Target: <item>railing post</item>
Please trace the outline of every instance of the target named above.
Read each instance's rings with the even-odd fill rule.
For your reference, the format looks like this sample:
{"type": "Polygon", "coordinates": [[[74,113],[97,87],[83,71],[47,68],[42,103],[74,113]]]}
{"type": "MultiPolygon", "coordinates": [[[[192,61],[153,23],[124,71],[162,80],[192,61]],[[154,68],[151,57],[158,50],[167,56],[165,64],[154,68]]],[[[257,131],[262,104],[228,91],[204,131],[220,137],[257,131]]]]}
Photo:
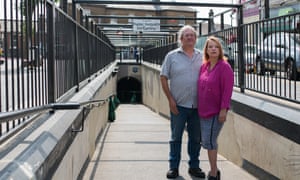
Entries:
{"type": "MultiPolygon", "coordinates": [[[[87,53],[88,69],[89,75],[92,75],[92,71],[91,66],[92,62],[91,64],[91,50],[90,46],[92,46],[89,44],[93,43],[91,41],[90,34],[88,33],[86,33],[87,39],[86,43],[87,43],[86,45],[87,49],[87,53]]],[[[88,20],[87,15],[85,19],[86,19],[85,25],[86,23],[86,27],[88,30],[88,20]]]]}
{"type": "Polygon", "coordinates": [[[78,62],[78,29],[76,24],[74,23],[73,29],[74,31],[74,43],[75,41],[74,48],[75,57],[74,62],[74,73],[75,77],[74,78],[74,82],[75,82],[77,87],[76,88],[76,92],[80,91],[79,90],[79,72],[78,67],[79,69],[78,62]]]}
{"type": "Polygon", "coordinates": [[[80,25],[83,25],[83,18],[84,20],[83,15],[83,11],[81,7],[79,13],[80,11],[80,21],[79,19],[80,23],[79,21],[80,25]]]}
{"type": "Polygon", "coordinates": [[[265,10],[264,15],[265,16],[264,19],[269,19],[270,12],[269,14],[270,9],[269,6],[270,6],[269,3],[270,5],[269,0],[265,0],[264,3],[265,10]]]}
{"type": "Polygon", "coordinates": [[[91,30],[91,28],[89,28],[89,20],[88,16],[85,16],[85,28],[89,30],[91,30]]]}
{"type": "MultiPolygon", "coordinates": [[[[243,27],[242,29],[243,19],[243,9],[244,8],[240,7],[238,9],[238,22],[237,33],[237,37],[239,37],[238,46],[238,52],[244,52],[243,48],[245,43],[244,40],[243,27]]],[[[239,74],[238,72],[239,83],[240,90],[243,94],[244,93],[245,87],[245,69],[244,54],[242,53],[238,53],[239,61],[238,65],[239,74]]]]}
{"type": "MultiPolygon", "coordinates": [[[[74,43],[75,41],[74,48],[75,57],[74,62],[75,60],[74,65],[74,76],[75,74],[74,80],[76,84],[77,88],[76,87],[76,92],[80,91],[79,90],[79,79],[78,75],[79,77],[78,71],[79,73],[78,68],[78,35],[77,37],[78,32],[76,23],[75,22],[73,26],[74,36],[74,43]]],[[[76,18],[77,12],[76,14],[77,9],[76,8],[76,4],[74,0],[72,0],[72,15],[73,19],[77,22],[76,18]]]]}
{"type": "Polygon", "coordinates": [[[202,23],[200,21],[199,26],[199,34],[197,35],[201,36],[202,34],[202,23]]]}
{"type": "Polygon", "coordinates": [[[68,6],[67,8],[68,4],[68,0],[62,0],[61,4],[63,5],[61,5],[64,12],[67,13],[68,13],[68,6]]]}
{"type": "Polygon", "coordinates": [[[220,17],[221,25],[220,29],[223,30],[224,30],[224,13],[221,13],[220,17]]]}
{"type": "Polygon", "coordinates": [[[48,63],[47,65],[48,69],[48,103],[54,103],[56,98],[56,94],[55,91],[56,87],[55,78],[55,35],[55,17],[54,19],[55,9],[54,2],[52,1],[51,3],[47,2],[47,15],[48,13],[47,22],[48,35],[47,44],[48,48],[47,46],[48,51],[47,55],[48,63]]]}

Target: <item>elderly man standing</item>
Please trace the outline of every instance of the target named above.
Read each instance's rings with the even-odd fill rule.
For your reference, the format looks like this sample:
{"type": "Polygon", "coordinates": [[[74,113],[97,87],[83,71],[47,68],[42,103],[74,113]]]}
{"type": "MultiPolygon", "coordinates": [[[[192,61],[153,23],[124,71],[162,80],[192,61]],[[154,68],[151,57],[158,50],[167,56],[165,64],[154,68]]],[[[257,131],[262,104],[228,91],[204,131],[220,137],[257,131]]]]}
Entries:
{"type": "Polygon", "coordinates": [[[195,49],[197,34],[195,30],[192,26],[187,25],[179,29],[178,36],[180,47],[169,52],[166,56],[163,63],[160,78],[163,90],[169,102],[170,114],[171,139],[170,140],[169,165],[169,170],[166,177],[172,179],[178,177],[179,173],[179,166],[181,158],[181,152],[182,138],[185,126],[188,134],[188,143],[187,147],[189,156],[189,169],[188,171],[190,175],[201,178],[205,178],[205,174],[199,167],[199,158],[201,143],[200,121],[198,116],[197,105],[197,82],[199,74],[199,70],[202,63],[202,55],[199,50],[195,49]],[[168,81],[170,81],[170,85],[169,87],[168,81]]]}

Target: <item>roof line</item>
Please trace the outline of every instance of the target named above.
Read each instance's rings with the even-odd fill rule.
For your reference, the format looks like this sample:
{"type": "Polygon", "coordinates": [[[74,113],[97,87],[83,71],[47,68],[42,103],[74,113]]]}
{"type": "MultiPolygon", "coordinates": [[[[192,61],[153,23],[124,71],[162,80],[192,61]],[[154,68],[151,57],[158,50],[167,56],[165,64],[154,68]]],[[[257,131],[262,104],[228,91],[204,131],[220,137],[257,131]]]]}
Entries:
{"type": "Polygon", "coordinates": [[[114,18],[119,19],[117,18],[122,19],[172,19],[170,20],[177,19],[194,20],[209,20],[209,18],[204,18],[188,17],[173,17],[157,16],[123,16],[107,15],[89,15],[86,17],[91,18],[114,18]]]}
{"type": "Polygon", "coordinates": [[[112,1],[94,0],[73,0],[74,3],[85,4],[121,4],[140,5],[155,5],[178,6],[191,6],[204,7],[208,7],[233,8],[241,8],[242,6],[242,4],[229,4],[211,3],[202,3],[184,2],[163,2],[145,1],[112,1]]]}

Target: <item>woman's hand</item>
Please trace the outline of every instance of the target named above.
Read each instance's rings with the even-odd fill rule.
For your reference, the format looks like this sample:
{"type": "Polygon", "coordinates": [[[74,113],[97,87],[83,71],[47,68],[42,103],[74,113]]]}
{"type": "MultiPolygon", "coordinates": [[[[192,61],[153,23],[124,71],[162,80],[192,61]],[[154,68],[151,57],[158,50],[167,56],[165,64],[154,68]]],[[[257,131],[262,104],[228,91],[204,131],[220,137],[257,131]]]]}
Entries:
{"type": "Polygon", "coordinates": [[[227,113],[227,109],[221,109],[220,113],[219,114],[219,122],[224,123],[226,120],[227,113]]]}

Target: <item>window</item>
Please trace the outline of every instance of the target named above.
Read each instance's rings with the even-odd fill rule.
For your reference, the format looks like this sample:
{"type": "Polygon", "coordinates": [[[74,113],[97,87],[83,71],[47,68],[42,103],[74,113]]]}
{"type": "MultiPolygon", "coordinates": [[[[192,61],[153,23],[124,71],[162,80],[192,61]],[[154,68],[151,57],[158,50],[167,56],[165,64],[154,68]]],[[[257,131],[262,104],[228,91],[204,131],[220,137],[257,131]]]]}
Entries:
{"type": "MultiPolygon", "coordinates": [[[[118,22],[116,18],[111,18],[110,20],[110,24],[118,24],[118,22]]],[[[111,14],[111,16],[116,16],[113,14],[111,14]]]]}
{"type": "MultiPolygon", "coordinates": [[[[130,18],[128,20],[128,24],[132,24],[133,20],[134,19],[130,18]]],[[[129,17],[134,17],[135,16],[132,12],[131,14],[130,12],[129,17]]]]}
{"type": "Polygon", "coordinates": [[[179,20],[179,25],[184,25],[185,23],[185,18],[184,20],[185,16],[178,16],[182,19],[179,20]]]}

